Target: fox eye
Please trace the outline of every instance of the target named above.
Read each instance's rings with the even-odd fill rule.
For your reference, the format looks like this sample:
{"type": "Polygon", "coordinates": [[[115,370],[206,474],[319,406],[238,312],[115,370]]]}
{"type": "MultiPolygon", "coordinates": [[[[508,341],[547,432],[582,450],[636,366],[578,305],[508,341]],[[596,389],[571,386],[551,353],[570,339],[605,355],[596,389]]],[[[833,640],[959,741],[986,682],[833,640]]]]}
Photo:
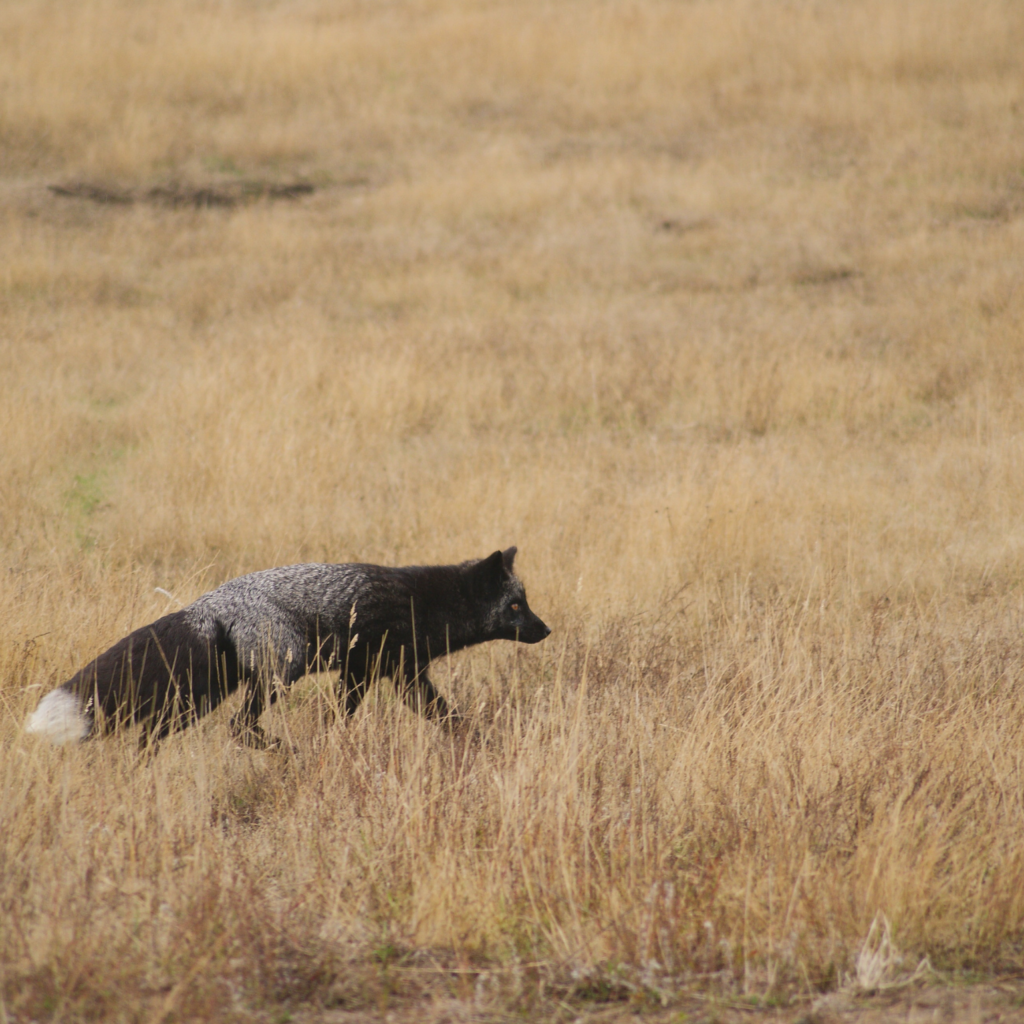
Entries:
{"type": "Polygon", "coordinates": [[[519,603],[511,603],[510,607],[512,611],[517,612],[519,611],[520,607],[519,603]]]}

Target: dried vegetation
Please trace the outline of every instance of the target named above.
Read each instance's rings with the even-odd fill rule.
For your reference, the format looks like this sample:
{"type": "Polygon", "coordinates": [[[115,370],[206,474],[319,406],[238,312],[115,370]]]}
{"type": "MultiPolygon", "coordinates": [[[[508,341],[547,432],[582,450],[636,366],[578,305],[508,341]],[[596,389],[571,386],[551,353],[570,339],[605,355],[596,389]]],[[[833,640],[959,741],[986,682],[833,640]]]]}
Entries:
{"type": "Polygon", "coordinates": [[[283,1013],[441,1014],[576,1013],[581,1000],[617,999],[638,1007],[805,1001],[838,989],[1024,969],[1024,346],[1024,12],[1014,0],[591,2],[154,2],[8,0],[0,11],[0,1019],[162,1021],[283,1013]],[[219,712],[140,765],[132,736],[55,752],[19,732],[33,702],[117,637],[233,574],[299,560],[430,562],[473,557],[516,542],[532,605],[556,630],[540,648],[493,647],[456,656],[435,677],[471,720],[457,736],[414,718],[385,688],[351,723],[332,720],[329,679],[308,680],[269,718],[298,751],[290,757],[238,750],[219,712]]]}

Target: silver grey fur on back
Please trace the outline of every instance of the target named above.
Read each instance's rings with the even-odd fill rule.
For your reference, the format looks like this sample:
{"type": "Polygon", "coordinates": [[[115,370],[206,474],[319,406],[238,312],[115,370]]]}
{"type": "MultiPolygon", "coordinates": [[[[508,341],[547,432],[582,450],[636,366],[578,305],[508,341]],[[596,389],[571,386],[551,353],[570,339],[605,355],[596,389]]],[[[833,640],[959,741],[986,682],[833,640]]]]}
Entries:
{"type": "Polygon", "coordinates": [[[342,636],[347,634],[352,604],[358,602],[360,590],[371,583],[370,567],[357,564],[304,563],[258,571],[229,580],[214,590],[203,595],[185,609],[186,618],[200,636],[212,641],[216,635],[218,622],[227,629],[238,653],[252,667],[259,652],[270,652],[287,661],[304,658],[308,629],[318,623],[324,633],[334,632],[342,636]]]}

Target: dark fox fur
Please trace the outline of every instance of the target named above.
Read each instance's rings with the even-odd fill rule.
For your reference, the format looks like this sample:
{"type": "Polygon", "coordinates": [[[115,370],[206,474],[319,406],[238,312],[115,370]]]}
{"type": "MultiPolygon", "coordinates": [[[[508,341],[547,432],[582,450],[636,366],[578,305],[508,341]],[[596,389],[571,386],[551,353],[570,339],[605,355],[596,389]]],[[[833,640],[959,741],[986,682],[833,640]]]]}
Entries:
{"type": "Polygon", "coordinates": [[[101,725],[107,730],[117,723],[144,722],[147,739],[156,740],[206,714],[238,688],[245,690],[241,709],[231,725],[245,741],[262,746],[264,736],[257,722],[266,702],[312,669],[339,668],[342,705],[347,715],[355,711],[374,678],[393,677],[408,703],[441,720],[455,717],[428,677],[427,668],[433,658],[499,638],[536,644],[551,631],[529,608],[522,583],[512,570],[516,547],[484,558],[455,565],[394,568],[362,564],[303,564],[270,569],[232,579],[183,608],[131,633],[46,696],[29,719],[26,730],[46,735],[56,743],[88,738],[101,725]]]}

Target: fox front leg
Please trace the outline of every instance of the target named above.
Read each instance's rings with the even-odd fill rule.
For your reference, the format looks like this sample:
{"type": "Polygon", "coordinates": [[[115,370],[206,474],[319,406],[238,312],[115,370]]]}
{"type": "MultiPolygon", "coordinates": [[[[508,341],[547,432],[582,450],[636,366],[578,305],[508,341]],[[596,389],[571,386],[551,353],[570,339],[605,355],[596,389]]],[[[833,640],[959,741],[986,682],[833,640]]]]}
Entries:
{"type": "Polygon", "coordinates": [[[461,716],[450,708],[444,696],[437,691],[427,673],[426,665],[417,671],[414,678],[400,686],[401,694],[406,703],[413,709],[432,719],[451,725],[460,721],[461,716]]]}

